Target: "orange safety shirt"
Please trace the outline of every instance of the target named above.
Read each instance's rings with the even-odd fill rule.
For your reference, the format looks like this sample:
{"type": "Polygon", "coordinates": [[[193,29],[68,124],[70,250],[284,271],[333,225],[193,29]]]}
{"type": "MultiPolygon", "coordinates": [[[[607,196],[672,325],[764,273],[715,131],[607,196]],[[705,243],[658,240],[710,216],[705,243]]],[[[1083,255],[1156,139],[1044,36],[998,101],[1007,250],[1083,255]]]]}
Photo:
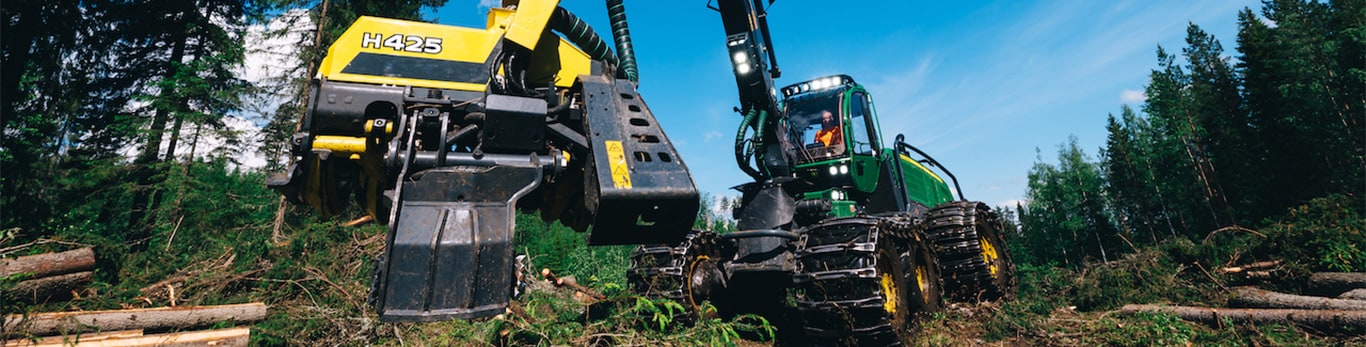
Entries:
{"type": "Polygon", "coordinates": [[[817,141],[822,143],[827,146],[835,145],[842,143],[842,135],[841,126],[837,126],[832,128],[819,130],[815,136],[817,141]]]}

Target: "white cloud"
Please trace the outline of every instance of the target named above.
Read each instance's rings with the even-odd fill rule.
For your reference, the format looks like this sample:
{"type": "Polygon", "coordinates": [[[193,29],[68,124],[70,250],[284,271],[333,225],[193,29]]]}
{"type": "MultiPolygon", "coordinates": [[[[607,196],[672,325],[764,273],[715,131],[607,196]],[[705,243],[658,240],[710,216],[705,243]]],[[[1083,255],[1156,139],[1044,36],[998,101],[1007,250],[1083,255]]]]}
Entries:
{"type": "Polygon", "coordinates": [[[240,77],[249,82],[262,88],[261,94],[245,97],[247,118],[263,118],[267,113],[275,111],[277,107],[291,96],[285,94],[294,89],[288,85],[295,82],[296,78],[306,76],[290,76],[291,73],[302,73],[298,47],[307,41],[314,28],[307,10],[292,10],[272,19],[264,24],[253,25],[248,28],[246,39],[246,52],[243,65],[237,72],[240,77]]]}
{"type": "Polygon", "coordinates": [[[237,72],[238,76],[260,88],[258,94],[243,96],[243,110],[224,118],[226,131],[240,139],[241,145],[233,147],[227,146],[219,134],[205,138],[208,150],[196,153],[197,157],[226,153],[234,153],[235,161],[245,169],[258,169],[265,166],[267,160],[258,150],[261,138],[260,129],[281,104],[293,98],[297,80],[308,76],[291,75],[304,73],[298,47],[302,44],[311,44],[308,40],[315,28],[307,10],[298,9],[286,12],[264,23],[248,27],[245,43],[246,52],[243,65],[237,72]]]}
{"type": "MultiPolygon", "coordinates": [[[[176,146],[177,157],[185,157],[193,154],[195,158],[205,159],[222,157],[230,160],[230,166],[248,170],[254,170],[264,168],[267,160],[257,150],[261,135],[260,129],[249,120],[235,116],[222,117],[223,129],[215,129],[188,124],[183,125],[176,146]],[[235,143],[228,143],[229,138],[236,139],[235,143]]],[[[132,158],[140,154],[140,143],[131,143],[118,151],[126,157],[132,158]]],[[[160,152],[166,152],[170,145],[170,130],[164,134],[165,137],[161,143],[160,152]]]]}
{"type": "Polygon", "coordinates": [[[703,138],[704,142],[709,142],[714,139],[717,138],[721,137],[723,134],[719,131],[714,130],[706,132],[704,135],[703,133],[703,138]]]}
{"type": "MultiPolygon", "coordinates": [[[[287,11],[264,24],[257,24],[246,27],[244,63],[233,71],[238,77],[261,88],[261,93],[243,96],[243,110],[222,116],[221,120],[224,125],[220,130],[187,123],[181,128],[176,147],[176,156],[185,157],[193,154],[195,158],[206,158],[225,157],[230,159],[234,167],[250,170],[264,168],[267,159],[257,150],[261,139],[260,126],[267,121],[266,116],[292,95],[286,95],[290,88],[284,83],[291,83],[296,76],[288,76],[299,64],[298,45],[314,29],[306,9],[287,11]],[[230,144],[229,139],[237,140],[230,144]]],[[[130,159],[140,153],[140,143],[131,143],[118,151],[130,159]]],[[[126,105],[125,110],[141,109],[149,104],[145,101],[133,101],[126,105]]],[[[159,151],[164,152],[169,149],[171,132],[168,128],[159,151]]]]}
{"type": "Polygon", "coordinates": [[[1120,98],[1123,103],[1129,104],[1140,103],[1146,101],[1147,97],[1142,90],[1140,91],[1128,89],[1124,89],[1121,93],[1120,98]]]}
{"type": "Polygon", "coordinates": [[[1275,21],[1271,19],[1261,15],[1256,15],[1255,17],[1261,22],[1269,27],[1274,28],[1275,28],[1279,25],[1275,21]]]}
{"type": "Polygon", "coordinates": [[[489,8],[501,7],[501,0],[480,0],[476,8],[482,11],[489,8]]]}
{"type": "MultiPolygon", "coordinates": [[[[195,156],[199,158],[214,157],[227,157],[233,163],[243,169],[252,170],[264,168],[267,160],[256,150],[261,137],[260,129],[250,121],[239,117],[227,116],[222,119],[225,126],[221,131],[211,131],[207,128],[202,129],[200,142],[194,146],[195,156]],[[228,136],[238,139],[237,144],[231,144],[226,141],[228,136]]],[[[182,132],[193,136],[195,130],[187,126],[182,132]]],[[[182,149],[182,153],[189,154],[187,149],[182,149]]]]}

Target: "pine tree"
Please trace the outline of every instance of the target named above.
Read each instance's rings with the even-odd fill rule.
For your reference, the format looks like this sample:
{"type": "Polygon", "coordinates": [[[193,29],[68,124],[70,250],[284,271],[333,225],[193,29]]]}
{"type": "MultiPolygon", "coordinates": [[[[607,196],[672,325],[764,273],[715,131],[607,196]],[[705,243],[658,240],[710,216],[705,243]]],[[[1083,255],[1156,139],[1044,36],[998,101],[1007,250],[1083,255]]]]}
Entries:
{"type": "Polygon", "coordinates": [[[25,228],[35,226],[54,212],[56,178],[65,166],[119,156],[110,136],[120,132],[114,110],[121,108],[128,99],[103,78],[108,44],[104,38],[112,29],[107,19],[109,3],[102,1],[57,1],[15,2],[0,3],[0,11],[5,19],[2,35],[3,75],[0,80],[0,122],[4,129],[0,145],[0,203],[0,224],[25,228]]]}
{"type": "Polygon", "coordinates": [[[1294,0],[1265,1],[1262,11],[1263,17],[1277,25],[1269,26],[1250,10],[1244,10],[1239,17],[1239,51],[1242,55],[1238,67],[1243,76],[1243,95],[1247,101],[1256,139],[1265,146],[1264,170],[1267,176],[1261,194],[1277,197],[1260,205],[1258,211],[1264,214],[1277,212],[1319,196],[1343,192],[1362,193],[1366,165],[1362,154],[1366,147],[1362,126],[1363,94],[1362,53],[1363,33],[1362,4],[1358,1],[1337,1],[1329,3],[1294,0]]]}
{"type": "Polygon", "coordinates": [[[1187,68],[1190,85],[1186,91],[1192,132],[1193,161],[1202,178],[1213,213],[1215,228],[1238,223],[1234,212],[1240,210],[1231,204],[1227,187],[1233,188],[1234,201],[1241,202],[1252,199],[1255,193],[1243,188],[1252,185],[1254,168],[1246,165],[1254,156],[1257,146],[1245,142],[1251,132],[1250,125],[1241,97],[1233,67],[1224,56],[1220,42],[1194,24],[1189,24],[1187,32],[1187,47],[1182,50],[1188,63],[1187,68]]]}
{"type": "MultiPolygon", "coordinates": [[[[184,145],[185,136],[193,149],[204,129],[214,130],[222,127],[221,117],[240,109],[240,96],[248,85],[236,77],[235,69],[241,66],[244,56],[242,33],[249,21],[259,19],[259,10],[251,0],[211,0],[185,1],[159,0],[148,2],[116,2],[111,17],[119,28],[113,51],[118,78],[135,81],[126,88],[145,106],[133,110],[130,114],[140,121],[140,149],[134,160],[133,175],[137,182],[128,221],[130,228],[128,241],[140,247],[147,238],[167,187],[162,184],[171,175],[188,175],[193,158],[187,158],[175,172],[170,169],[184,145]],[[194,128],[186,135],[186,126],[194,128]]],[[[179,214],[173,207],[169,215],[179,214]]]]}
{"type": "MultiPolygon", "coordinates": [[[[1105,190],[1115,212],[1115,218],[1121,231],[1132,240],[1135,233],[1141,232],[1147,234],[1148,239],[1153,242],[1157,241],[1156,234],[1152,226],[1142,213],[1143,205],[1140,200],[1144,198],[1144,181],[1140,179],[1137,173],[1134,140],[1130,129],[1111,114],[1107,120],[1107,142],[1102,152],[1102,166],[1106,179],[1105,190]]],[[[1126,105],[1123,110],[1127,116],[1131,116],[1132,110],[1126,105]]]]}
{"type": "Polygon", "coordinates": [[[1155,185],[1164,192],[1164,200],[1169,204],[1176,230],[1192,235],[1213,230],[1219,218],[1219,214],[1213,202],[1219,195],[1213,184],[1203,141],[1205,130],[1195,119],[1193,105],[1190,99],[1191,76],[1176,62],[1177,55],[1168,54],[1160,45],[1157,51],[1159,67],[1150,74],[1150,82],[1146,89],[1148,100],[1143,106],[1143,111],[1148,114],[1152,128],[1149,157],[1154,170],[1155,185]]]}

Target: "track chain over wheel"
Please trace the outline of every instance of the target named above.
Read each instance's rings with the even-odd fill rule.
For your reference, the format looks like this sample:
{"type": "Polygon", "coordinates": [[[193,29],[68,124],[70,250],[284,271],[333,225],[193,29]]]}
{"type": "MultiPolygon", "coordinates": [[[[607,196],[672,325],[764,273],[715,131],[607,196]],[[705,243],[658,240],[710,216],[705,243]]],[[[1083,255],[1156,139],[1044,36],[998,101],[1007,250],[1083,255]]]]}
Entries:
{"type": "Polygon", "coordinates": [[[943,309],[943,285],[939,261],[933,250],[934,246],[924,231],[924,224],[917,218],[905,213],[900,213],[891,216],[887,222],[890,223],[889,234],[894,236],[901,261],[907,272],[908,280],[915,285],[908,293],[910,297],[910,306],[916,313],[927,312],[936,312],[943,309]]]}
{"type": "Polygon", "coordinates": [[[798,308],[805,326],[805,332],[815,346],[898,346],[909,338],[912,313],[940,308],[939,278],[932,254],[924,242],[915,241],[925,239],[908,218],[859,216],[832,220],[814,225],[802,234],[797,253],[798,269],[793,281],[798,291],[798,308]]]}
{"type": "Polygon", "coordinates": [[[954,299],[964,301],[986,301],[1002,299],[1009,300],[1016,296],[1015,266],[1001,234],[1002,224],[998,216],[981,202],[954,201],[935,207],[926,214],[928,234],[935,244],[938,257],[943,270],[945,288],[954,299]]]}
{"type": "Polygon", "coordinates": [[[715,232],[694,230],[687,235],[684,241],[676,245],[644,245],[637,248],[631,255],[631,267],[627,273],[627,279],[632,289],[636,294],[653,299],[671,299],[683,305],[686,311],[675,314],[673,318],[677,321],[689,321],[698,310],[704,301],[710,300],[725,287],[724,271],[721,267],[726,253],[725,244],[715,232]]]}

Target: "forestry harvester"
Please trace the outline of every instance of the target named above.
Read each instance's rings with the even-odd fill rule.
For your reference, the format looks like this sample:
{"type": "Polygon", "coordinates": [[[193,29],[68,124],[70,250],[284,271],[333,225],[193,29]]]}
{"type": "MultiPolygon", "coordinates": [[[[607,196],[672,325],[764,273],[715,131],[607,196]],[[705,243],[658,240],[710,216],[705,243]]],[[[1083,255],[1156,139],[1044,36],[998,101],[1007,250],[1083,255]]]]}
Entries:
{"type": "Polygon", "coordinates": [[[384,321],[418,321],[489,316],[503,312],[513,288],[513,225],[515,210],[538,211],[544,220],[558,220],[579,231],[594,227],[587,240],[594,245],[637,244],[628,276],[634,289],[643,296],[678,300],[695,313],[703,301],[712,301],[723,313],[746,312],[777,314],[793,292],[804,332],[819,344],[895,345],[906,339],[913,313],[940,309],[943,292],[966,301],[1014,296],[1013,266],[1000,234],[1001,222],[983,203],[958,200],[935,169],[957,182],[939,162],[902,140],[883,143],[870,92],[846,75],[828,76],[777,88],[778,70],[762,0],[720,0],[709,7],[720,13],[740,98],[742,120],[734,144],[736,162],[754,181],[737,186],[742,202],[733,212],[739,232],[691,231],[700,198],[686,166],[636,89],[636,68],[621,0],[607,0],[617,54],[584,22],[552,0],[505,0],[502,8],[491,9],[484,30],[368,17],[359,18],[331,47],[314,82],[307,113],[293,142],[293,165],[268,183],[291,200],[332,214],[344,208],[353,195],[368,213],[389,226],[384,252],[377,263],[371,297],[384,321]]]}

